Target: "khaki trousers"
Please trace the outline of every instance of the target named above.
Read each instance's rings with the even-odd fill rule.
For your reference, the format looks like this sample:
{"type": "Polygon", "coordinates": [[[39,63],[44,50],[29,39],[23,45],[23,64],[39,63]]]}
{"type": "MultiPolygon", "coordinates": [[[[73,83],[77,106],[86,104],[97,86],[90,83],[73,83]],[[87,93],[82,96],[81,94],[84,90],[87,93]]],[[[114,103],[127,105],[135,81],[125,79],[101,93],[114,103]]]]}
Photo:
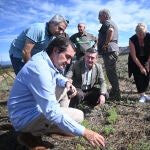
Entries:
{"type": "MultiPolygon", "coordinates": [[[[42,114],[41,115],[31,122],[24,128],[20,131],[23,132],[29,132],[36,136],[39,136],[52,133],[55,132],[61,132],[62,130],[51,122],[42,114]]],[[[72,118],[74,120],[79,123],[81,123],[84,119],[84,115],[82,111],[77,109],[68,107],[69,105],[70,100],[68,99],[66,87],[65,89],[60,87],[56,87],[56,97],[58,100],[59,101],[62,112],[66,114],[72,118]]]]}

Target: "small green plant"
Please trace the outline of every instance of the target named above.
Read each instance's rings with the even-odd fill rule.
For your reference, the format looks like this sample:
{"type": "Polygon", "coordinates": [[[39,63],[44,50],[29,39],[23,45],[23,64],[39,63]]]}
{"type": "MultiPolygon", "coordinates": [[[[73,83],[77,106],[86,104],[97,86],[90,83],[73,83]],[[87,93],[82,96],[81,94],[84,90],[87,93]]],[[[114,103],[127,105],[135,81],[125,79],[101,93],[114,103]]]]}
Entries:
{"type": "Polygon", "coordinates": [[[132,150],[133,149],[133,145],[131,143],[128,145],[129,149],[130,150],[132,150]]]}
{"type": "Polygon", "coordinates": [[[114,150],[114,148],[112,147],[110,147],[109,150],[114,150]]]}
{"type": "Polygon", "coordinates": [[[131,150],[150,150],[150,146],[149,141],[148,141],[144,139],[142,139],[139,143],[131,144],[128,145],[128,149],[131,150]]]}
{"type": "Polygon", "coordinates": [[[82,125],[86,128],[91,129],[91,126],[88,121],[84,119],[81,124],[82,125]]]}
{"type": "Polygon", "coordinates": [[[108,123],[113,124],[115,123],[118,118],[120,118],[120,115],[118,115],[115,108],[110,108],[112,109],[108,110],[109,115],[107,119],[108,123]]]}
{"type": "Polygon", "coordinates": [[[96,132],[98,131],[98,127],[94,127],[96,126],[92,127],[92,130],[96,132]]]}
{"type": "Polygon", "coordinates": [[[77,145],[77,150],[83,150],[84,147],[82,145],[78,144],[77,145]]]}
{"type": "Polygon", "coordinates": [[[107,125],[102,128],[102,132],[108,136],[108,135],[113,134],[115,133],[115,129],[110,125],[107,125]]]}

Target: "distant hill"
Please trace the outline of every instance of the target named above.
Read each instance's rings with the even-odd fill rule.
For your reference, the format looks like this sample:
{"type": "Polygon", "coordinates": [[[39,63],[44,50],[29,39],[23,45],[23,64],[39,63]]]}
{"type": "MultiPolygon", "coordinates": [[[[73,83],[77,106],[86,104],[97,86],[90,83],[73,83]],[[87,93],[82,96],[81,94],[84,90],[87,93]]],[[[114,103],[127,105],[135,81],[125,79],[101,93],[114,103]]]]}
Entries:
{"type": "MultiPolygon", "coordinates": [[[[129,53],[129,46],[125,46],[127,47],[119,47],[119,49],[120,55],[124,55],[129,53]]],[[[0,68],[9,67],[11,67],[12,66],[11,61],[0,61],[0,68]]]]}
{"type": "Polygon", "coordinates": [[[0,61],[0,66],[1,68],[8,67],[12,66],[11,62],[9,61],[0,61]]]}
{"type": "Polygon", "coordinates": [[[119,47],[120,54],[128,54],[129,52],[129,46],[125,46],[127,47],[119,47]]]}

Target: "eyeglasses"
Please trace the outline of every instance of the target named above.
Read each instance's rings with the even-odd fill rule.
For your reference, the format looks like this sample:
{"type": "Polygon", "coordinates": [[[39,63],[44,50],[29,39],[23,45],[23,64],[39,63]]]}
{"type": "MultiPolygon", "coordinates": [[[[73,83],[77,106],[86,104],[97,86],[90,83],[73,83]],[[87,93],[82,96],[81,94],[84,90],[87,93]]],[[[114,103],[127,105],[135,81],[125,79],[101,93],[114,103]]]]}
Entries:
{"type": "Polygon", "coordinates": [[[67,24],[69,24],[69,20],[65,20],[67,24]]]}

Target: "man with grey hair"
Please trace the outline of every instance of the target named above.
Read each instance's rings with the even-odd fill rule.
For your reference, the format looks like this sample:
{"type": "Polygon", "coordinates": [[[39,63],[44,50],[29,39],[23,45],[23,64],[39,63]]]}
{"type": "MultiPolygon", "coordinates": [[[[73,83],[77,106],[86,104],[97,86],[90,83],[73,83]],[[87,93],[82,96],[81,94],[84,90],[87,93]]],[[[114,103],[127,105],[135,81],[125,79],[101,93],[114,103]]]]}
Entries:
{"type": "Polygon", "coordinates": [[[119,52],[118,39],[118,30],[117,26],[111,19],[110,13],[108,9],[103,9],[99,11],[99,14],[98,18],[100,22],[102,25],[99,31],[98,40],[98,51],[101,56],[102,54],[102,56],[104,63],[106,71],[107,76],[110,83],[112,87],[109,94],[110,98],[114,99],[115,100],[119,100],[121,96],[120,97],[120,92],[118,79],[116,71],[116,64],[118,57],[119,52]]]}
{"type": "Polygon", "coordinates": [[[54,36],[57,36],[64,33],[64,31],[66,28],[69,22],[66,20],[65,20],[63,16],[56,14],[58,15],[53,16],[49,22],[43,23],[37,23],[33,24],[29,27],[27,29],[23,30],[21,34],[15,39],[13,41],[11,44],[9,52],[10,57],[13,68],[16,75],[21,69],[24,65],[30,58],[30,57],[39,52],[47,48],[47,47],[52,40],[54,36]]]}

